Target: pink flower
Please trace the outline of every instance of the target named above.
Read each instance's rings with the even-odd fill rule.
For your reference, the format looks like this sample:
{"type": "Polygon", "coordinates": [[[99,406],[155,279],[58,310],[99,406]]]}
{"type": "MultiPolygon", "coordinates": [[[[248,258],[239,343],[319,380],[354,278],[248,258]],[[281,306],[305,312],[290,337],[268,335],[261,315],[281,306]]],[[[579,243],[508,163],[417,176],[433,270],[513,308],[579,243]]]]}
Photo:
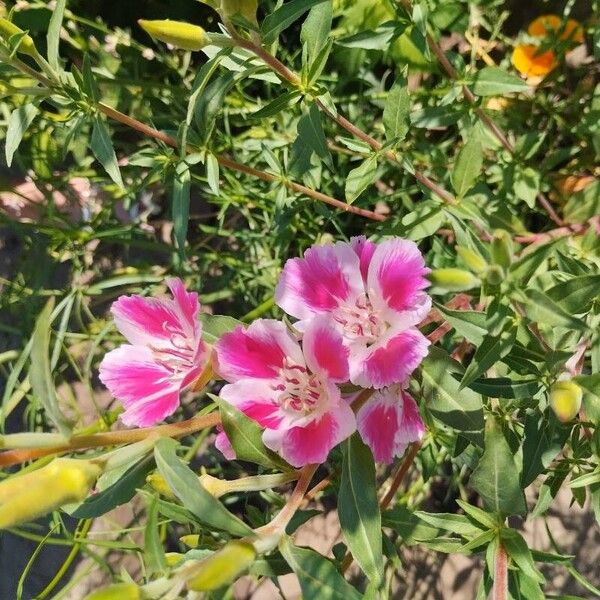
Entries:
{"type": "Polygon", "coordinates": [[[394,457],[402,455],[409,443],[421,440],[425,431],[425,427],[414,399],[398,386],[393,386],[376,392],[358,411],[357,418],[358,430],[363,440],[371,449],[376,462],[391,463],[394,457]]]}
{"type": "MultiPolygon", "coordinates": [[[[277,452],[294,467],[325,461],[331,449],[354,432],[356,428],[355,416],[351,408],[342,398],[336,383],[346,382],[349,376],[348,363],[348,352],[338,331],[330,325],[326,319],[314,319],[308,324],[304,333],[302,349],[283,323],[268,319],[255,320],[246,330],[241,326],[222,336],[215,346],[215,366],[218,373],[230,383],[221,388],[220,396],[264,427],[263,440],[266,446],[277,452]]],[[[216,445],[228,456],[232,455],[221,433],[216,445]]]]}
{"type": "Polygon", "coordinates": [[[181,279],[172,279],[166,282],[174,298],[146,298],[138,295],[122,296],[112,305],[111,310],[117,327],[129,342],[108,353],[100,364],[100,379],[113,395],[121,401],[126,410],[120,417],[125,425],[146,426],[155,424],[173,413],[179,405],[181,392],[199,377],[208,360],[209,351],[202,339],[202,329],[197,317],[200,307],[196,293],[186,291],[181,279]]]}
{"type": "Polygon", "coordinates": [[[349,350],[350,379],[356,386],[381,388],[396,383],[404,383],[426,355],[429,343],[415,326],[426,316],[431,307],[431,300],[424,290],[429,284],[425,276],[429,271],[415,243],[395,237],[375,245],[362,236],[351,239],[351,243],[339,242],[334,245],[314,246],[306,251],[303,258],[294,258],[286,262],[275,292],[276,303],[289,314],[299,319],[295,326],[302,332],[316,316],[324,315],[343,337],[344,343],[349,350]]]}

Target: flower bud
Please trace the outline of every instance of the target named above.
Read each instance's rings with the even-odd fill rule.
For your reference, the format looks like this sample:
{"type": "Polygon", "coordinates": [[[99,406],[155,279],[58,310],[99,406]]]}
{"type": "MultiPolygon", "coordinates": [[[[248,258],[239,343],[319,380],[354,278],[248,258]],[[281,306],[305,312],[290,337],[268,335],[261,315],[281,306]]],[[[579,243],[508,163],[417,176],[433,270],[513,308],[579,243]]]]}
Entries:
{"type": "Polygon", "coordinates": [[[506,269],[511,265],[513,256],[512,241],[508,232],[504,230],[496,230],[491,245],[491,256],[494,263],[506,269]]]}
{"type": "Polygon", "coordinates": [[[581,408],[583,392],[579,385],[572,381],[567,380],[565,381],[558,381],[551,386],[550,393],[550,405],[557,417],[562,422],[568,422],[575,418],[581,408]]]}
{"type": "Polygon", "coordinates": [[[471,289],[479,285],[480,281],[476,276],[469,272],[461,269],[453,268],[441,268],[431,272],[428,277],[432,284],[443,290],[452,291],[462,291],[471,289]]]}
{"type": "Polygon", "coordinates": [[[487,267],[487,263],[484,259],[471,249],[461,246],[456,246],[456,250],[458,255],[463,261],[469,269],[478,274],[482,273],[487,267]]]}
{"type": "Polygon", "coordinates": [[[236,16],[241,17],[251,23],[256,24],[257,0],[221,0],[221,11],[224,17],[228,18],[236,16]]]}
{"type": "Polygon", "coordinates": [[[189,23],[169,20],[147,20],[139,19],[138,23],[152,38],[172,45],[178,48],[188,50],[197,51],[210,44],[211,40],[203,28],[189,23]]]}
{"type": "Polygon", "coordinates": [[[33,520],[58,508],[65,504],[84,500],[91,488],[102,471],[100,466],[91,461],[63,458],[57,458],[41,469],[22,475],[17,475],[9,478],[0,483],[0,529],[11,527],[21,523],[33,520]]]}
{"type": "Polygon", "coordinates": [[[501,284],[505,278],[504,270],[500,266],[496,265],[490,265],[486,271],[484,277],[487,283],[488,283],[492,286],[497,286],[501,284]]]}
{"type": "Polygon", "coordinates": [[[84,599],[87,600],[140,600],[141,596],[140,588],[135,583],[118,583],[93,592],[84,599]]]}
{"type": "Polygon", "coordinates": [[[146,482],[156,491],[163,496],[171,499],[175,498],[175,495],[169,486],[166,480],[161,474],[157,472],[153,472],[146,477],[146,482]]]}
{"type": "Polygon", "coordinates": [[[194,573],[187,581],[188,590],[199,591],[209,591],[217,589],[229,583],[244,571],[254,562],[257,553],[253,545],[247,541],[239,540],[234,540],[229,542],[221,549],[198,563],[194,573]]]}
{"type": "MultiPolygon", "coordinates": [[[[8,41],[13,35],[25,33],[24,31],[10,21],[4,18],[0,18],[0,38],[1,38],[8,42],[8,41]]],[[[33,40],[30,35],[25,35],[22,39],[19,45],[18,52],[34,57],[38,55],[38,53],[33,40]]]]}

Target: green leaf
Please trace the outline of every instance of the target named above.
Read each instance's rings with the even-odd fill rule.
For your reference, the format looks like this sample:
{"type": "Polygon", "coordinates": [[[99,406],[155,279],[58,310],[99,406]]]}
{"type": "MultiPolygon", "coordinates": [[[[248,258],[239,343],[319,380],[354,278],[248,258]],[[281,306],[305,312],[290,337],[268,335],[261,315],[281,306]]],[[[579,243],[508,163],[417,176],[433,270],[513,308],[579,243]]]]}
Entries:
{"type": "Polygon", "coordinates": [[[330,600],[361,600],[362,596],[355,588],[351,586],[337,570],[330,560],[310,549],[293,546],[288,537],[284,537],[279,544],[280,552],[298,577],[303,597],[307,599],[330,600]]]}
{"type": "Polygon", "coordinates": [[[383,575],[382,539],[381,528],[381,516],[378,502],[374,460],[371,451],[362,441],[359,435],[355,433],[343,443],[344,456],[338,501],[338,512],[343,537],[351,553],[367,576],[372,582],[381,582],[383,575]]]}
{"type": "Polygon", "coordinates": [[[301,40],[306,48],[308,66],[312,65],[322,49],[326,44],[330,35],[333,15],[333,5],[332,0],[326,0],[312,7],[302,26],[301,33],[301,40]]]}
{"type": "Polygon", "coordinates": [[[525,281],[529,280],[547,259],[555,253],[555,245],[562,241],[558,239],[542,245],[535,250],[526,254],[513,263],[509,270],[511,276],[517,279],[521,279],[525,281]]]}
{"type": "Polygon", "coordinates": [[[236,76],[234,72],[228,71],[221,75],[216,79],[206,86],[207,80],[217,66],[216,62],[212,67],[210,71],[206,73],[206,78],[201,81],[198,88],[201,92],[196,96],[194,105],[187,108],[193,110],[193,115],[200,138],[203,142],[207,142],[215,126],[217,117],[224,105],[226,97],[235,84],[236,76]]]}
{"type": "Polygon", "coordinates": [[[464,311],[450,309],[439,303],[434,302],[434,306],[445,316],[447,321],[453,326],[457,333],[475,345],[480,345],[483,341],[484,337],[487,333],[486,322],[486,314],[482,312],[466,310],[464,311]]]}
{"type": "Polygon", "coordinates": [[[164,549],[160,539],[158,524],[158,499],[155,495],[149,504],[146,515],[147,520],[144,529],[144,555],[146,570],[149,575],[164,573],[167,569],[167,564],[164,549]]]}
{"type": "Polygon", "coordinates": [[[174,231],[174,236],[179,254],[181,259],[185,260],[185,244],[187,236],[189,217],[191,178],[189,167],[185,162],[180,162],[176,168],[173,181],[172,215],[174,231]]]}
{"type": "Polygon", "coordinates": [[[421,368],[423,387],[423,394],[430,412],[444,424],[460,432],[470,440],[479,446],[483,445],[483,433],[484,424],[482,400],[478,394],[467,388],[461,390],[458,383],[451,373],[462,373],[462,367],[439,348],[431,347],[428,357],[423,361],[421,368]]]}
{"type": "Polygon", "coordinates": [[[516,75],[511,74],[500,68],[487,66],[480,70],[475,76],[472,89],[473,93],[479,96],[501,95],[509,93],[526,91],[530,88],[527,83],[516,75]]]}
{"type": "Polygon", "coordinates": [[[273,12],[267,15],[262,24],[261,29],[261,33],[264,43],[269,44],[276,40],[279,34],[297,20],[307,11],[314,6],[329,0],[292,0],[285,3],[273,12]]]}
{"type": "Polygon", "coordinates": [[[466,514],[486,528],[490,529],[494,529],[501,523],[497,515],[492,515],[481,509],[469,504],[463,500],[457,499],[456,502],[466,514]]]}
{"type": "Polygon", "coordinates": [[[221,338],[224,334],[232,331],[239,326],[246,327],[246,325],[233,317],[220,315],[213,315],[206,313],[200,313],[199,318],[202,325],[202,337],[207,343],[212,345],[221,338]]]}
{"type": "Polygon", "coordinates": [[[517,167],[514,176],[513,190],[518,199],[524,201],[531,210],[535,207],[536,199],[540,186],[540,174],[534,169],[530,167],[517,167]]]}
{"type": "Polygon", "coordinates": [[[525,576],[534,580],[542,584],[546,582],[541,572],[536,567],[533,558],[526,542],[523,538],[520,533],[513,529],[505,529],[501,530],[500,536],[503,544],[509,556],[516,565],[525,576]]]}
{"type": "Polygon", "coordinates": [[[11,112],[8,122],[5,143],[5,153],[7,166],[11,166],[13,157],[22,140],[24,133],[32,123],[39,111],[38,107],[32,103],[28,103],[18,107],[11,112]]]}
{"type": "Polygon", "coordinates": [[[216,396],[211,396],[220,408],[223,427],[235,451],[237,459],[248,461],[270,468],[278,468],[289,471],[290,466],[274,452],[266,448],[262,440],[262,429],[256,422],[227,402],[216,396]]]}
{"type": "Polygon", "coordinates": [[[409,129],[410,123],[410,98],[405,78],[400,78],[393,86],[388,93],[384,107],[383,118],[383,122],[385,129],[385,134],[388,141],[400,142],[404,139],[409,129]]]}
{"type": "Polygon", "coordinates": [[[546,326],[559,326],[577,330],[585,330],[586,326],[584,322],[574,317],[566,311],[558,304],[541,291],[532,288],[524,290],[524,295],[525,303],[524,307],[527,317],[538,324],[546,326]]]}
{"type": "Polygon", "coordinates": [[[477,137],[472,135],[460,151],[457,157],[451,177],[453,187],[458,197],[462,198],[473,186],[481,171],[483,160],[483,150],[481,142],[477,137]]]}
{"type": "Polygon", "coordinates": [[[507,377],[500,377],[496,378],[483,378],[477,379],[469,384],[469,387],[475,391],[485,396],[493,398],[520,399],[530,398],[536,395],[540,388],[541,384],[537,379],[514,380],[507,377]]]}
{"type": "Polygon", "coordinates": [[[591,420],[595,424],[600,424],[600,373],[596,373],[591,375],[585,375],[574,377],[573,379],[583,390],[583,404],[587,418],[591,420]]]}
{"type": "Polygon", "coordinates": [[[272,101],[251,115],[251,118],[258,120],[267,118],[273,116],[294,105],[301,99],[301,92],[297,90],[292,90],[279,95],[272,101]]]}
{"type": "Polygon", "coordinates": [[[547,296],[568,313],[573,314],[579,314],[587,311],[595,300],[600,294],[600,274],[575,277],[565,282],[558,283],[547,291],[547,296]]]}
{"type": "Polygon", "coordinates": [[[570,223],[584,223],[591,218],[600,214],[600,180],[596,179],[595,181],[588,185],[583,189],[571,195],[564,207],[563,211],[565,220],[570,223]]]}
{"type": "Polygon", "coordinates": [[[38,316],[32,338],[32,344],[30,356],[31,362],[29,372],[29,379],[34,393],[41,403],[47,415],[62,434],[69,437],[71,433],[71,428],[60,409],[51,370],[49,355],[51,316],[54,305],[54,298],[51,298],[38,316]]]}
{"type": "Polygon", "coordinates": [[[498,361],[509,353],[515,343],[517,332],[517,327],[512,321],[497,335],[493,335],[489,334],[484,337],[481,343],[477,348],[475,353],[463,376],[460,385],[461,388],[468,386],[476,379],[482,375],[498,361]]]}
{"type": "Polygon", "coordinates": [[[176,454],[177,442],[169,438],[162,438],[156,444],[154,451],[155,460],[159,471],[185,508],[189,510],[202,523],[209,526],[241,537],[254,534],[252,529],[231,513],[216,499],[202,487],[197,476],[176,454]]]}
{"type": "Polygon", "coordinates": [[[503,434],[501,429],[492,417],[490,417],[485,431],[485,450],[476,468],[470,478],[470,485],[481,497],[485,507],[489,510],[504,516],[513,515],[522,515],[526,513],[526,507],[524,495],[520,486],[519,475],[519,470],[509,446],[503,434]]]}
{"type": "Polygon", "coordinates": [[[392,509],[382,513],[382,523],[384,527],[388,527],[392,529],[400,535],[404,543],[410,545],[423,541],[432,540],[440,536],[440,528],[428,525],[416,516],[414,512],[401,505],[397,505],[392,509]]]}
{"type": "Polygon", "coordinates": [[[91,101],[94,103],[98,102],[100,97],[100,93],[92,71],[90,59],[88,53],[84,53],[83,68],[82,74],[83,78],[83,87],[84,91],[91,101]]]}
{"type": "Polygon", "coordinates": [[[93,127],[90,145],[92,151],[95,156],[102,165],[111,178],[119,187],[123,188],[123,184],[115,152],[113,148],[108,129],[103,120],[99,116],[95,116],[93,123],[93,127]]]}
{"type": "Polygon", "coordinates": [[[206,156],[206,176],[208,184],[213,194],[218,196],[220,191],[220,187],[219,164],[217,157],[213,153],[209,152],[206,156]]]}
{"type": "Polygon", "coordinates": [[[345,195],[347,202],[351,203],[358,198],[363,191],[375,181],[377,174],[377,155],[371,155],[364,160],[358,167],[350,171],[346,180],[345,189],[345,195]]]}
{"type": "Polygon", "coordinates": [[[327,140],[323,131],[321,114],[317,106],[313,102],[307,112],[298,120],[297,131],[303,145],[311,150],[332,170],[333,166],[332,158],[327,145],[327,140]]]}
{"type": "Polygon", "coordinates": [[[137,489],[143,487],[147,475],[153,466],[152,461],[148,460],[143,460],[138,462],[131,467],[114,483],[105,489],[97,493],[90,496],[71,513],[74,518],[94,518],[102,515],[119,506],[128,502],[135,496],[137,489]]]}
{"type": "Polygon", "coordinates": [[[59,58],[59,51],[60,33],[66,4],[66,0],[57,0],[52,10],[52,14],[47,32],[47,54],[48,62],[53,69],[58,71],[60,69],[59,58]]]}
{"type": "Polygon", "coordinates": [[[464,515],[449,513],[429,513],[417,510],[414,514],[420,519],[430,525],[468,538],[479,535],[482,531],[481,527],[476,525],[464,515]]]}

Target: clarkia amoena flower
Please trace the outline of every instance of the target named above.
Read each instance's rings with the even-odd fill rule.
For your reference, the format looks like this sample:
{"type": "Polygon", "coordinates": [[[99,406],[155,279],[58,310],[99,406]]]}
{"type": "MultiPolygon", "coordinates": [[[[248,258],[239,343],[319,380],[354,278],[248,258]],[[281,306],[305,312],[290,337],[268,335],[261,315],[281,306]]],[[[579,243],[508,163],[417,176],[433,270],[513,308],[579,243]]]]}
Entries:
{"type": "Polygon", "coordinates": [[[415,401],[408,393],[396,385],[377,391],[359,410],[357,414],[358,429],[363,440],[370,447],[376,462],[391,463],[394,457],[402,455],[409,444],[421,440],[425,432],[425,428],[415,401]]]}
{"type": "Polygon", "coordinates": [[[202,339],[202,329],[198,317],[200,306],[196,292],[187,292],[181,280],[172,279],[166,282],[174,298],[148,298],[136,295],[120,297],[111,307],[116,326],[129,342],[107,353],[100,366],[100,379],[113,395],[121,401],[125,409],[120,418],[127,425],[150,426],[164,419],[175,411],[179,405],[181,392],[199,378],[209,359],[209,349],[202,339]]]}
{"type": "MultiPolygon", "coordinates": [[[[215,346],[215,370],[229,383],[222,388],[220,396],[264,427],[263,440],[266,446],[277,452],[294,467],[325,461],[331,449],[354,432],[356,428],[355,416],[347,402],[343,400],[336,384],[349,381],[348,350],[339,331],[325,318],[312,319],[304,329],[302,348],[283,323],[269,319],[257,319],[246,329],[240,326],[222,336],[215,346]]],[[[217,446],[228,457],[234,456],[223,433],[217,438],[217,446]]]]}
{"type": "Polygon", "coordinates": [[[315,317],[325,318],[342,336],[349,353],[350,379],[353,384],[364,387],[382,388],[394,384],[403,384],[426,355],[429,342],[415,326],[426,316],[431,307],[431,300],[424,290],[429,284],[426,276],[429,271],[415,242],[394,237],[376,245],[363,236],[352,238],[351,243],[339,242],[333,245],[314,246],[306,251],[303,258],[293,258],[286,262],[275,292],[276,303],[286,312],[299,320],[294,326],[304,332],[315,317]]]}

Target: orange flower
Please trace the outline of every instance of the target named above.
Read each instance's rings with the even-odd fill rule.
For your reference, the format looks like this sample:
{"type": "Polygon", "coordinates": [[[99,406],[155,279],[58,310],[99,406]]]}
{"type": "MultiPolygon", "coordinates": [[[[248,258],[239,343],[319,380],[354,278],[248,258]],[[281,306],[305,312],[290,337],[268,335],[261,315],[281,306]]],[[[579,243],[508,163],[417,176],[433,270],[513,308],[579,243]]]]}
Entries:
{"type": "MultiPolygon", "coordinates": [[[[514,48],[512,56],[512,63],[519,72],[527,77],[543,77],[559,65],[555,51],[551,50],[540,52],[538,46],[527,44],[521,44],[514,48]]],[[[564,25],[562,19],[556,15],[544,15],[535,19],[529,26],[527,31],[530,36],[542,39],[551,36],[553,32],[560,32],[558,36],[560,40],[581,44],[584,40],[583,29],[579,23],[572,19],[568,19],[564,25]]]]}

